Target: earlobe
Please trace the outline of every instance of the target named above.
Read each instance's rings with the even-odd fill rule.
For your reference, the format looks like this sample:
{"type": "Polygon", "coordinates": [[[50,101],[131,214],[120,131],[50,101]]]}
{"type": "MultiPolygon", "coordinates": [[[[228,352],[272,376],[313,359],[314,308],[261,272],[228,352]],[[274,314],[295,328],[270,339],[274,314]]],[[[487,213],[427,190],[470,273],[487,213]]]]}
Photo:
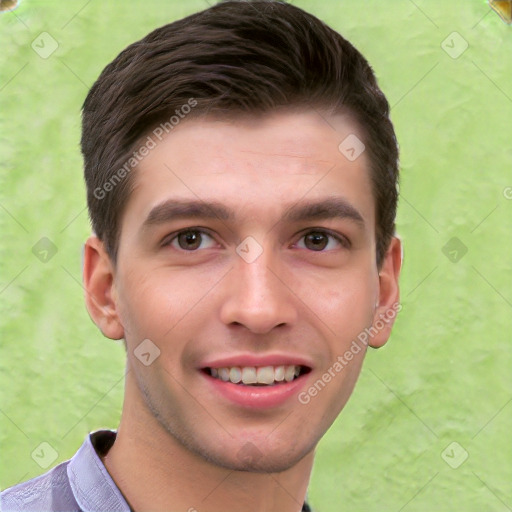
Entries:
{"type": "Polygon", "coordinates": [[[379,276],[379,295],[374,314],[372,327],[371,331],[372,335],[369,341],[369,345],[374,348],[379,348],[385,344],[389,338],[396,317],[401,308],[400,302],[399,285],[399,277],[401,269],[403,256],[401,240],[395,235],[391,241],[388,249],[384,257],[379,276]]]}
{"type": "Polygon", "coordinates": [[[115,289],[113,266],[101,240],[93,235],[88,238],[84,246],[83,257],[83,280],[85,291],[85,300],[87,309],[91,318],[106,337],[117,340],[124,337],[124,330],[118,312],[118,304],[115,289]]]}

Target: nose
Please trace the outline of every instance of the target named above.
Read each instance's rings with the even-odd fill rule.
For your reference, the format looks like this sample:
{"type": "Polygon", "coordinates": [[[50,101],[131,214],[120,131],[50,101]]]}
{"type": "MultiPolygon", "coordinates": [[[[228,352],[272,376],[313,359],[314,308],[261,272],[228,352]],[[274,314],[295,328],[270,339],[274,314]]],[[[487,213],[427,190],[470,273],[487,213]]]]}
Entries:
{"type": "Polygon", "coordinates": [[[282,271],[277,258],[267,247],[257,259],[249,263],[240,257],[236,256],[233,269],[229,272],[221,308],[221,321],[227,325],[243,325],[253,333],[266,334],[276,327],[291,325],[297,320],[296,298],[291,289],[291,285],[282,271]]]}

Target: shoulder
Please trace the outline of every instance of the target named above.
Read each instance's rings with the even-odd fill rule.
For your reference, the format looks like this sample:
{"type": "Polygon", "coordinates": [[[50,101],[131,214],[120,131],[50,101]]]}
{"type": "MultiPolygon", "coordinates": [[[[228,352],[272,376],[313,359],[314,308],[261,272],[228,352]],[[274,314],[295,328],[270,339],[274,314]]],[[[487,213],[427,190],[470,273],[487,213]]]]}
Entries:
{"type": "Polygon", "coordinates": [[[62,511],[71,512],[80,512],[80,509],[74,497],[69,482],[67,471],[68,461],[63,462],[44,474],[22,483],[16,485],[0,492],[0,510],[3,512],[34,511],[47,511],[58,512],[62,511]]]}

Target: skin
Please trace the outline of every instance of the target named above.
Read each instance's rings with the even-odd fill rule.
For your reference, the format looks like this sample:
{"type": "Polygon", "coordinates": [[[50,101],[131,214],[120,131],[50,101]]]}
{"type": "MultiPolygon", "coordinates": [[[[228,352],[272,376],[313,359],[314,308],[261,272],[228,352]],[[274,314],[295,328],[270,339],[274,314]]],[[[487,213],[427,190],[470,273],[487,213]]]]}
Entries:
{"type": "MultiPolygon", "coordinates": [[[[243,408],[218,395],[199,372],[202,362],[234,354],[294,354],[307,358],[312,367],[299,391],[307,390],[348,348],[355,338],[399,302],[400,239],[393,238],[379,270],[376,265],[375,212],[366,153],[350,162],[337,147],[351,132],[364,139],[348,116],[329,116],[306,110],[298,112],[280,112],[257,119],[246,117],[229,122],[211,118],[184,120],[151,151],[136,171],[135,186],[122,216],[117,265],[113,265],[100,240],[91,235],[85,246],[84,279],[88,312],[106,337],[127,340],[127,367],[124,404],[116,441],[103,462],[134,510],[175,511],[221,512],[258,511],[297,512],[304,501],[317,443],[345,406],[360,372],[366,350],[361,350],[309,403],[303,404],[294,396],[282,405],[265,409],[243,408]],[[172,219],[143,229],[143,223],[154,206],[170,198],[220,202],[234,211],[234,220],[194,218],[172,219]],[[289,205],[340,196],[361,214],[363,224],[348,218],[308,219],[293,223],[282,219],[289,205]],[[237,254],[236,247],[248,236],[254,237],[264,252],[249,264],[237,254]],[[161,354],[147,367],[135,357],[134,351],[143,339],[151,339],[161,354]],[[207,231],[192,251],[172,236],[186,228],[201,228],[207,231]],[[350,241],[347,247],[326,234],[319,247],[311,244],[306,234],[323,229],[350,241]],[[249,451],[254,455],[248,459],[241,455],[249,451]]],[[[369,341],[375,349],[387,343],[393,319],[369,341]]]]}

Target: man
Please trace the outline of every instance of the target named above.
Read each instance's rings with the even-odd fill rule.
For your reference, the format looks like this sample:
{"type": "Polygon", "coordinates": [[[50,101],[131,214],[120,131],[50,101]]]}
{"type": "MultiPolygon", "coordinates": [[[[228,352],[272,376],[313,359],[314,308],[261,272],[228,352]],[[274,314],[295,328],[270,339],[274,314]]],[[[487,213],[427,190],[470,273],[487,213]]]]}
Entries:
{"type": "Polygon", "coordinates": [[[124,404],[119,429],[92,432],[74,457],[41,476],[2,492],[2,510],[102,511],[295,512],[309,509],[305,501],[316,445],[344,407],[356,383],[368,344],[376,348],[387,342],[399,305],[400,241],[394,234],[398,172],[398,149],[387,103],[366,60],[350,43],[313,16],[286,3],[228,1],[158,29],[123,51],[102,73],[84,102],[82,140],[89,208],[94,234],[85,243],[83,276],[88,312],[105,337],[124,340],[127,356],[124,404]]]}

